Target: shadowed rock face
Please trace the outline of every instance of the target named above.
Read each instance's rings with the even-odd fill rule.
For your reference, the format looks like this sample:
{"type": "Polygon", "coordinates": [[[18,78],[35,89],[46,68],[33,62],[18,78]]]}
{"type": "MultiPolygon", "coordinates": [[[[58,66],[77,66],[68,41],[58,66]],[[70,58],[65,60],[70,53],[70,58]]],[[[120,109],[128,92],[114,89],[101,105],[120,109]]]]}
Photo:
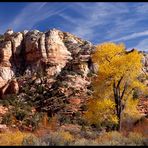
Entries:
{"type": "MultiPolygon", "coordinates": [[[[31,77],[32,80],[37,74],[42,73],[46,78],[46,82],[43,84],[48,86],[50,92],[50,96],[55,96],[61,94],[72,100],[75,98],[79,100],[82,95],[86,96],[88,90],[87,88],[90,84],[90,78],[88,77],[88,73],[96,71],[95,70],[90,56],[96,47],[89,42],[81,39],[69,33],[54,29],[48,31],[43,33],[37,30],[29,31],[26,30],[22,32],[15,32],[9,29],[4,35],[4,40],[0,44],[0,84],[1,98],[6,94],[10,94],[12,93],[19,94],[19,88],[23,87],[21,83],[17,79],[18,77],[23,76],[28,76],[28,81],[31,77]]],[[[34,80],[41,85],[40,81],[34,80]]]]}

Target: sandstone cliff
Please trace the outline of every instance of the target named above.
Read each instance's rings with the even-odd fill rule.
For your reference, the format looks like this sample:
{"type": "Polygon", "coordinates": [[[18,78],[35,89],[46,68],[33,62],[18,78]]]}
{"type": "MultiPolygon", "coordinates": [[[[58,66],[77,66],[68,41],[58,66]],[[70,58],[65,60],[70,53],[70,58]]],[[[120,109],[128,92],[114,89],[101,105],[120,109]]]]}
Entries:
{"type": "Polygon", "coordinates": [[[58,101],[66,102],[72,105],[67,107],[70,112],[77,111],[77,107],[80,107],[80,105],[85,99],[85,98],[89,93],[90,78],[87,76],[91,73],[95,72],[96,70],[91,60],[91,54],[96,47],[89,42],[79,38],[69,33],[54,29],[48,31],[43,33],[37,30],[29,31],[26,30],[22,32],[14,32],[10,28],[4,35],[4,39],[0,43],[0,87],[1,95],[0,97],[4,99],[7,94],[17,94],[21,97],[25,95],[24,88],[28,87],[28,92],[32,98],[33,97],[39,101],[39,105],[42,110],[45,106],[47,110],[52,110],[51,106],[57,109],[56,107],[57,103],[54,104],[55,100],[55,96],[56,97],[61,99],[58,101]],[[42,100],[41,96],[38,92],[39,88],[44,88],[44,91],[42,93],[42,97],[44,101],[40,102],[42,100]]]}
{"type": "MultiPolygon", "coordinates": [[[[81,107],[81,106],[89,96],[91,93],[90,80],[90,76],[98,71],[94,63],[92,63],[91,56],[95,49],[94,45],[88,41],[79,38],[69,33],[54,29],[50,30],[46,32],[41,32],[37,30],[29,31],[26,30],[22,32],[14,32],[10,28],[3,36],[0,40],[0,98],[4,99],[6,95],[11,94],[17,94],[19,98],[34,101],[38,109],[43,110],[47,110],[51,113],[61,111],[61,109],[64,114],[77,112],[81,107]]],[[[148,73],[148,60],[146,52],[143,59],[144,69],[144,73],[148,73]]]]}

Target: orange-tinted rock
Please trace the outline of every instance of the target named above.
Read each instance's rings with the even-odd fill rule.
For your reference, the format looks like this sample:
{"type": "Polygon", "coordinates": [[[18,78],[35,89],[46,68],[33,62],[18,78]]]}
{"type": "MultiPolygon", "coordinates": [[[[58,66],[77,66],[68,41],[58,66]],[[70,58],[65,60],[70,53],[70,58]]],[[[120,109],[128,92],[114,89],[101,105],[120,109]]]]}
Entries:
{"type": "Polygon", "coordinates": [[[81,103],[81,99],[77,98],[72,98],[68,100],[70,102],[68,103],[79,105],[81,103]]]}
{"type": "Polygon", "coordinates": [[[0,107],[0,116],[1,116],[7,113],[8,109],[8,108],[1,106],[0,107]]]}

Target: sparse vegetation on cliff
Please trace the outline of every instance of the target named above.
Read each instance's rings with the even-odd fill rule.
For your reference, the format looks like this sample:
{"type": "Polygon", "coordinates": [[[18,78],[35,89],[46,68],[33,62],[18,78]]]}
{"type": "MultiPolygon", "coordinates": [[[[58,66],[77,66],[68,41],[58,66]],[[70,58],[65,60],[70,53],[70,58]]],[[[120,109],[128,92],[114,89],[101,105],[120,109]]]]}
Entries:
{"type": "Polygon", "coordinates": [[[138,107],[141,97],[147,99],[147,59],[145,54],[143,58],[141,53],[134,50],[126,51],[123,44],[106,43],[95,46],[89,42],[79,38],[69,33],[54,29],[44,33],[37,30],[14,33],[13,30],[8,30],[4,35],[0,36],[0,42],[1,46],[0,55],[0,103],[1,107],[0,118],[0,145],[88,145],[147,145],[147,134],[138,125],[142,125],[143,129],[146,129],[147,118],[146,115],[148,110],[144,109],[144,115],[139,112],[138,107]]]}

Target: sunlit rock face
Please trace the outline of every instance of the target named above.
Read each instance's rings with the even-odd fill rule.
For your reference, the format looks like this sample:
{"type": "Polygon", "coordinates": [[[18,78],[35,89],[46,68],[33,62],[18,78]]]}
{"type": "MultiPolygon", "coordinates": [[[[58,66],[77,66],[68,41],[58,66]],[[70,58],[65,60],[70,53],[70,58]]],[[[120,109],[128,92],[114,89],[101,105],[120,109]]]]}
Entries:
{"type": "Polygon", "coordinates": [[[148,81],[147,77],[148,73],[148,53],[144,52],[143,51],[143,56],[142,61],[143,65],[142,72],[143,76],[142,74],[142,78],[141,78],[143,83],[148,86],[148,81]]]}
{"type": "MultiPolygon", "coordinates": [[[[0,87],[1,99],[7,94],[14,94],[21,95],[21,89],[25,83],[29,82],[31,78],[34,81],[35,85],[42,85],[47,87],[50,95],[49,97],[59,97],[60,95],[64,96],[69,104],[72,104],[72,107],[67,108],[72,111],[77,110],[80,104],[84,102],[84,98],[87,97],[88,89],[91,82],[88,76],[91,72],[95,72],[94,69],[94,65],[91,59],[91,53],[95,50],[95,46],[89,42],[85,40],[79,38],[69,33],[65,32],[55,29],[50,30],[46,32],[41,32],[38,30],[33,30],[31,31],[25,30],[22,32],[15,32],[11,29],[8,29],[4,34],[4,40],[0,42],[0,87]],[[38,74],[39,76],[44,78],[44,81],[38,78],[38,74]]],[[[35,91],[34,86],[30,86],[30,91],[35,91]]],[[[45,106],[48,106],[48,104],[45,100],[45,106]]]]}
{"type": "Polygon", "coordinates": [[[142,60],[144,67],[144,71],[147,72],[148,72],[148,53],[144,53],[143,55],[144,55],[142,60]]]}

